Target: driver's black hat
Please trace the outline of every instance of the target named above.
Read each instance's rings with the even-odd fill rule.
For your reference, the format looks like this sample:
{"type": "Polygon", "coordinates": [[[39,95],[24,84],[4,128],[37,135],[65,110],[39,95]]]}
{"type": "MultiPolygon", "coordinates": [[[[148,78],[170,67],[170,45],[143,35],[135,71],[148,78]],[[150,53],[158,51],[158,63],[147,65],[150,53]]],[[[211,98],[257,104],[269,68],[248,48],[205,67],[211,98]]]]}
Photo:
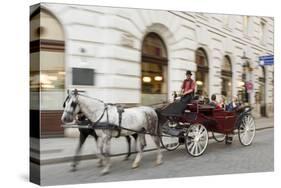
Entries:
{"type": "Polygon", "coordinates": [[[186,73],[186,75],[192,75],[191,71],[189,70],[187,70],[186,73]]]}

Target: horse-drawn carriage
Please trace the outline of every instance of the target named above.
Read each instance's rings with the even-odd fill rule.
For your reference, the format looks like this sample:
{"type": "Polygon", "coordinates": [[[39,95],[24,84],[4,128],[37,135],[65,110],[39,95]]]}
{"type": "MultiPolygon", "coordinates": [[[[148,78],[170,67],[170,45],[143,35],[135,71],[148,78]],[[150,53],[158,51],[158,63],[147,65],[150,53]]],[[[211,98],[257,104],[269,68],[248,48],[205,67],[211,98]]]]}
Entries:
{"type": "MultiPolygon", "coordinates": [[[[127,136],[137,134],[136,145],[138,153],[132,165],[133,168],[138,167],[141,159],[143,149],[146,144],[145,139],[145,134],[151,135],[157,147],[157,153],[156,164],[162,164],[162,153],[160,149],[160,144],[169,151],[174,150],[181,144],[185,144],[187,152],[193,156],[200,156],[206,150],[209,136],[208,131],[213,133],[215,140],[219,141],[223,141],[229,134],[233,134],[235,130],[238,130],[238,136],[241,144],[246,146],[251,144],[255,134],[255,124],[253,118],[250,113],[251,108],[247,107],[240,108],[232,112],[228,112],[221,109],[217,109],[209,105],[203,104],[197,101],[187,104],[183,113],[179,115],[162,113],[165,107],[155,109],[151,107],[143,106],[123,109],[114,104],[106,103],[98,99],[87,96],[79,93],[76,89],[67,96],[64,105],[64,112],[61,119],[63,123],[72,123],[80,112],[89,120],[83,125],[63,125],[63,127],[85,129],[91,130],[100,129],[99,134],[95,135],[97,141],[97,137],[102,138],[98,145],[99,157],[99,164],[105,166],[101,174],[108,173],[111,165],[109,157],[110,155],[110,140],[112,137],[127,136]]],[[[74,159],[73,166],[75,168],[78,162],[77,156],[79,153],[85,139],[81,140],[80,134],[80,143],[74,159]]]]}
{"type": "MultiPolygon", "coordinates": [[[[193,156],[201,156],[207,147],[209,136],[208,132],[211,132],[213,137],[216,141],[221,142],[225,140],[226,144],[232,143],[226,138],[235,133],[233,132],[238,132],[238,137],[241,144],[247,146],[251,144],[255,135],[255,125],[254,120],[250,113],[251,108],[247,106],[239,108],[232,112],[228,112],[222,109],[219,109],[207,104],[203,104],[197,101],[193,101],[189,104],[187,104],[186,109],[183,114],[179,115],[169,114],[161,115],[165,119],[161,124],[161,143],[163,147],[170,151],[175,150],[180,144],[185,144],[188,153],[193,156]]],[[[157,110],[161,113],[162,109],[157,110]]]]}

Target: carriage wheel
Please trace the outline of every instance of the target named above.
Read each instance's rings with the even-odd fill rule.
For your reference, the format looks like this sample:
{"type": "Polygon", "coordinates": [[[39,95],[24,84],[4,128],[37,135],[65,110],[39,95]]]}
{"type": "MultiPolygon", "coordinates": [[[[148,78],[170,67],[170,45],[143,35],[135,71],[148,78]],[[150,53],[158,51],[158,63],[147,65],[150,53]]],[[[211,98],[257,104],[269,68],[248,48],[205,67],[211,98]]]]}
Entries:
{"type": "MultiPolygon", "coordinates": [[[[179,137],[173,136],[167,134],[163,131],[161,131],[161,135],[160,138],[161,144],[166,150],[171,151],[172,151],[178,148],[180,144],[179,139],[179,137]]],[[[173,126],[170,121],[168,121],[162,126],[166,126],[170,127],[173,126]]]]}
{"type": "Polygon", "coordinates": [[[192,156],[196,157],[202,155],[206,149],[208,144],[208,132],[204,125],[200,124],[192,124],[188,129],[185,136],[186,137],[185,144],[187,152],[192,156]]]}
{"type": "Polygon", "coordinates": [[[239,140],[242,145],[247,146],[251,144],[255,135],[255,123],[253,117],[250,115],[245,115],[242,119],[241,123],[238,129],[238,134],[239,140]]]}
{"type": "Polygon", "coordinates": [[[218,142],[223,142],[225,140],[226,136],[225,134],[214,132],[212,130],[212,137],[218,142]]]}

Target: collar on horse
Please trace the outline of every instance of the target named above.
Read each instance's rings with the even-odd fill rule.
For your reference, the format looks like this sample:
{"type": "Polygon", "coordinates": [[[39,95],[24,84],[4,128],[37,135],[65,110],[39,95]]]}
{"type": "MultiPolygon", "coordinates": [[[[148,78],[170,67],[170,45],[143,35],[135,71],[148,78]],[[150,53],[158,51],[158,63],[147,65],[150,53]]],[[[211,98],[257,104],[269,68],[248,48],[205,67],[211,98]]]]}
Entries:
{"type": "Polygon", "coordinates": [[[122,120],[122,113],[124,112],[124,108],[122,106],[118,105],[116,105],[118,116],[118,125],[116,125],[109,123],[109,119],[108,108],[109,105],[113,105],[115,104],[108,103],[104,103],[102,100],[90,97],[90,96],[83,95],[79,94],[82,96],[84,96],[91,99],[100,101],[100,102],[104,104],[104,108],[103,112],[96,122],[91,122],[91,125],[94,130],[95,127],[102,128],[103,128],[102,124],[105,124],[101,122],[100,122],[106,113],[106,122],[104,128],[106,129],[107,128],[110,126],[111,126],[116,129],[117,129],[118,133],[116,137],[118,137],[120,136],[122,127],[121,128],[122,120]]]}

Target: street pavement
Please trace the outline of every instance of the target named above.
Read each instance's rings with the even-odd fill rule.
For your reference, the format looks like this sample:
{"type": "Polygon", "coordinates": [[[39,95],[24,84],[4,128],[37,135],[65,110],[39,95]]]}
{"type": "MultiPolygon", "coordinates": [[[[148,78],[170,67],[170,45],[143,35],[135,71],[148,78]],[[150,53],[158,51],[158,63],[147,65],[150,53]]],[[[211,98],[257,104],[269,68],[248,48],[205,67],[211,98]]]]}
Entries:
{"type": "Polygon", "coordinates": [[[159,166],[155,166],[156,151],[145,152],[139,168],[135,169],[131,169],[131,165],[135,156],[136,155],[132,155],[129,161],[123,161],[123,156],[112,157],[112,167],[110,173],[104,176],[100,176],[101,169],[97,167],[95,159],[81,161],[76,172],[70,172],[70,162],[41,165],[41,185],[48,185],[62,184],[85,183],[132,180],[167,178],[199,176],[225,174],[259,172],[266,172],[274,170],[274,128],[267,128],[258,130],[252,145],[246,147],[241,145],[237,136],[234,137],[233,145],[226,145],[223,143],[217,143],[213,140],[210,140],[207,149],[203,155],[199,157],[192,157],[188,155],[183,145],[176,150],[171,152],[162,149],[163,153],[163,164],[159,166]]]}
{"type": "MultiPolygon", "coordinates": [[[[72,161],[75,151],[78,145],[78,138],[70,138],[65,137],[63,138],[48,138],[37,140],[31,138],[31,157],[32,161],[36,161],[38,163],[43,164],[51,164],[63,162],[68,162],[72,161]],[[40,145],[40,151],[38,150],[40,145]]],[[[82,160],[96,158],[97,149],[96,147],[96,143],[93,137],[89,136],[86,141],[83,147],[80,155],[82,160]]],[[[118,156],[126,154],[128,150],[127,148],[128,146],[125,137],[121,137],[119,138],[113,138],[111,142],[111,154],[114,156],[118,156]]],[[[273,118],[260,118],[255,120],[256,124],[256,129],[259,130],[267,128],[273,127],[274,122],[273,118]]],[[[147,146],[145,147],[145,151],[150,151],[156,148],[150,136],[146,134],[147,146]]],[[[133,137],[131,146],[133,153],[135,150],[135,143],[133,137]]]]}

